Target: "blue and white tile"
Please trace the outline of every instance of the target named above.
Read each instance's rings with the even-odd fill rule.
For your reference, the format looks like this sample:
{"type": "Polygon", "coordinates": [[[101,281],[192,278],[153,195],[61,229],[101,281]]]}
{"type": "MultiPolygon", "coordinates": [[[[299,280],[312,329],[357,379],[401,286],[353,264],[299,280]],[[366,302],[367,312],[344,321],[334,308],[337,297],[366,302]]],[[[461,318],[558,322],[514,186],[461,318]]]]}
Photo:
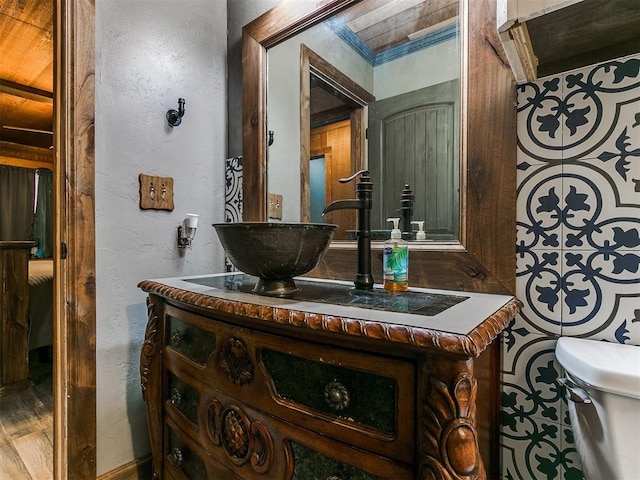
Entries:
{"type": "Polygon", "coordinates": [[[518,87],[517,100],[517,123],[518,145],[517,160],[519,166],[524,163],[548,163],[559,162],[562,158],[563,132],[560,122],[562,118],[562,90],[561,75],[518,87]]]}
{"type": "Polygon", "coordinates": [[[505,337],[503,357],[502,388],[502,418],[503,430],[519,431],[522,424],[538,419],[548,422],[561,423],[562,400],[561,396],[562,390],[559,381],[561,374],[561,367],[556,360],[555,353],[556,338],[532,334],[525,336],[515,336],[510,344],[509,339],[505,337]]]}
{"type": "Polygon", "coordinates": [[[616,250],[609,252],[594,250],[565,251],[563,258],[562,336],[573,336],[591,337],[624,343],[630,340],[637,342],[640,338],[640,324],[637,320],[636,310],[640,304],[640,276],[638,272],[640,261],[640,251],[624,251],[616,250]]]}
{"type": "MultiPolygon", "coordinates": [[[[640,147],[627,155],[615,155],[610,152],[604,152],[600,158],[590,159],[584,159],[564,165],[565,172],[590,178],[604,189],[603,196],[608,195],[607,200],[603,206],[613,209],[628,207],[635,207],[636,210],[640,209],[640,147]]],[[[636,137],[640,139],[640,119],[638,125],[633,132],[636,137]]],[[[640,113],[640,102],[637,109],[640,113]]]]}
{"type": "Polygon", "coordinates": [[[242,220],[242,157],[235,157],[226,160],[225,171],[225,222],[238,222],[242,220]]]}
{"type": "Polygon", "coordinates": [[[503,469],[502,479],[509,480],[560,479],[563,468],[562,442],[560,436],[561,432],[560,425],[557,423],[535,418],[523,418],[512,425],[502,425],[501,442],[503,469]]]}
{"type": "Polygon", "coordinates": [[[596,249],[605,252],[617,250],[640,250],[640,192],[636,193],[635,204],[621,204],[619,190],[607,173],[592,165],[586,163],[565,165],[562,172],[563,194],[561,205],[563,224],[562,248],[567,250],[596,249]]]}
{"type": "Polygon", "coordinates": [[[573,432],[570,425],[561,425],[561,440],[563,460],[562,470],[562,474],[561,478],[564,480],[584,480],[584,476],[582,471],[580,459],[576,449],[573,432]]]}
{"type": "Polygon", "coordinates": [[[517,203],[517,253],[527,250],[535,249],[539,250],[560,248],[563,236],[562,211],[563,187],[562,165],[546,165],[541,168],[537,168],[530,173],[518,171],[517,203]]]}
{"type": "MultiPolygon", "coordinates": [[[[226,160],[225,165],[225,222],[238,222],[242,221],[243,204],[242,197],[242,157],[235,157],[226,160]]],[[[225,254],[225,266],[227,272],[237,271],[236,267],[230,262],[229,258],[225,254]]]]}
{"type": "MultiPolygon", "coordinates": [[[[620,295],[613,286],[600,292],[601,297],[600,302],[602,306],[589,309],[586,306],[582,316],[577,313],[569,314],[563,311],[562,336],[576,336],[593,339],[599,341],[606,341],[632,345],[640,345],[640,292],[630,295],[620,295]]],[[[597,297],[594,301],[598,301],[597,297]]]]}
{"type": "Polygon", "coordinates": [[[569,72],[562,76],[563,94],[561,109],[562,113],[563,161],[571,161],[587,158],[595,158],[604,151],[623,153],[617,149],[624,143],[628,143],[628,149],[637,149],[640,145],[640,140],[632,136],[628,128],[635,123],[638,110],[640,79],[640,56],[636,55],[569,72]]]}
{"type": "Polygon", "coordinates": [[[516,280],[516,295],[523,303],[523,307],[520,313],[515,318],[514,328],[518,329],[522,328],[531,333],[552,336],[559,336],[561,332],[562,308],[561,304],[562,296],[562,260],[560,250],[523,250],[518,253],[516,260],[517,273],[516,280]]]}

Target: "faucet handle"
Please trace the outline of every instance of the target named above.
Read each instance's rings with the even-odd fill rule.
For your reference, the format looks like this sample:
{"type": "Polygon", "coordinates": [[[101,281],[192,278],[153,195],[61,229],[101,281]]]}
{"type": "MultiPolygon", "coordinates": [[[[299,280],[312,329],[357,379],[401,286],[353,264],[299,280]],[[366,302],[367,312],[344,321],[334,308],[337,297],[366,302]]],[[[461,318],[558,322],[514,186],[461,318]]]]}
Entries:
{"type": "Polygon", "coordinates": [[[347,183],[351,181],[355,178],[360,175],[362,175],[362,181],[368,182],[370,181],[369,172],[366,168],[355,173],[349,177],[347,178],[342,178],[338,180],[341,183],[347,183]]]}

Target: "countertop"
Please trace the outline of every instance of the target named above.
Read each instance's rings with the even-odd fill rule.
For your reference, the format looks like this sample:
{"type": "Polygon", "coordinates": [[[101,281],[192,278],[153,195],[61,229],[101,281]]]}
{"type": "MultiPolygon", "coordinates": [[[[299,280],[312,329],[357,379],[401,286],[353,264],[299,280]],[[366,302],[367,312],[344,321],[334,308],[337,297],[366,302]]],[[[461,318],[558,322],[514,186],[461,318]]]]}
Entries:
{"type": "Polygon", "coordinates": [[[431,347],[476,358],[499,334],[520,309],[522,304],[514,296],[431,289],[411,288],[406,292],[392,294],[377,284],[372,293],[355,290],[351,282],[300,277],[295,280],[300,290],[291,300],[257,295],[250,290],[257,279],[241,273],[225,273],[194,276],[176,277],[142,281],[138,286],[144,291],[204,309],[248,317],[263,321],[310,329],[385,340],[421,347],[431,347]]]}

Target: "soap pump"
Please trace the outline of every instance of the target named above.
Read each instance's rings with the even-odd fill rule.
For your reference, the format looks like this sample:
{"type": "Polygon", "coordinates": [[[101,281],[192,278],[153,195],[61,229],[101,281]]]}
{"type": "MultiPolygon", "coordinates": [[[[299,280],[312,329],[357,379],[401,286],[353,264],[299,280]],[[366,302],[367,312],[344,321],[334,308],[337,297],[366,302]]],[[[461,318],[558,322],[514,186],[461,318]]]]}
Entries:
{"type": "Polygon", "coordinates": [[[425,240],[426,238],[426,234],[424,230],[424,221],[412,221],[411,224],[416,225],[417,225],[418,229],[416,233],[416,240],[425,240]]]}
{"type": "Polygon", "coordinates": [[[393,228],[391,231],[391,238],[385,242],[383,252],[383,270],[384,288],[393,292],[406,291],[408,288],[408,246],[406,241],[402,240],[402,234],[399,228],[399,218],[388,218],[387,222],[393,222],[393,228]]]}

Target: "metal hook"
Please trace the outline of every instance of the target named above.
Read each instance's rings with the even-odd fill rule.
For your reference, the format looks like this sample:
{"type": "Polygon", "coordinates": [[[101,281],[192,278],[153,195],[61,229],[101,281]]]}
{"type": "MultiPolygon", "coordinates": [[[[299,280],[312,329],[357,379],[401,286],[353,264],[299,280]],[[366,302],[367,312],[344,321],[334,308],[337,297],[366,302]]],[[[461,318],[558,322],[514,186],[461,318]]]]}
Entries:
{"type": "Polygon", "coordinates": [[[171,127],[179,126],[184,115],[185,111],[185,102],[184,98],[178,98],[179,110],[172,109],[168,110],[166,114],[167,121],[171,127]]]}

